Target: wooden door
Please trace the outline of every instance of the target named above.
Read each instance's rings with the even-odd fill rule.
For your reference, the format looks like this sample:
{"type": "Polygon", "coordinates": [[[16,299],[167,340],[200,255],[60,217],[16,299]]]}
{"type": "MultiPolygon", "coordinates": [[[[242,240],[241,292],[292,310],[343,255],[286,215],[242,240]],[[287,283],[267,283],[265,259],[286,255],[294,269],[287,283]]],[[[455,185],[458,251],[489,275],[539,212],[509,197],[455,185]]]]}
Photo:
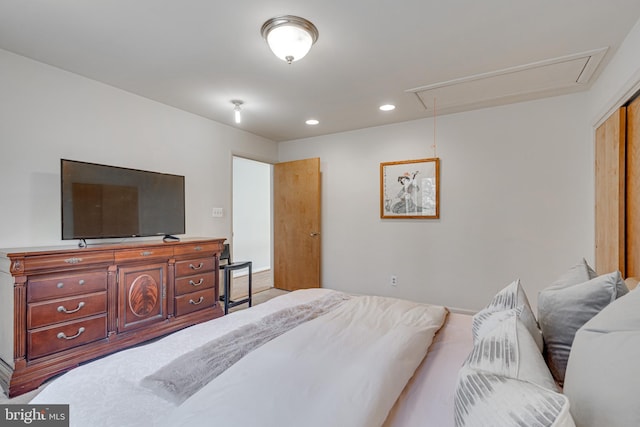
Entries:
{"type": "Polygon", "coordinates": [[[640,96],[627,105],[626,118],[626,230],[626,277],[640,278],[640,96]]]}
{"type": "Polygon", "coordinates": [[[274,165],[274,287],[286,290],[320,287],[320,262],[321,240],[320,230],[321,218],[320,171],[320,158],[314,158],[296,161],[285,162],[274,165]]]}
{"type": "Polygon", "coordinates": [[[614,113],[596,130],[595,155],[595,178],[596,182],[595,195],[596,205],[595,209],[596,235],[596,271],[599,275],[619,270],[625,276],[625,134],[626,110],[623,106],[614,113]]]}

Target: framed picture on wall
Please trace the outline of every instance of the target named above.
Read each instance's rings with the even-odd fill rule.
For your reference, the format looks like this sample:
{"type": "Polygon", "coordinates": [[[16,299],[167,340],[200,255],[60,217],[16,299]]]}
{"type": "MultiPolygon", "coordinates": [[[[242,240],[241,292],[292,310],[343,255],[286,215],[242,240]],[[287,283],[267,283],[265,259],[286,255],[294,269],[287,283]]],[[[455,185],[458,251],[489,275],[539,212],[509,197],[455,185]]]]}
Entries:
{"type": "Polygon", "coordinates": [[[380,163],[380,218],[389,218],[439,219],[439,158],[428,158],[426,159],[410,160],[380,163]]]}

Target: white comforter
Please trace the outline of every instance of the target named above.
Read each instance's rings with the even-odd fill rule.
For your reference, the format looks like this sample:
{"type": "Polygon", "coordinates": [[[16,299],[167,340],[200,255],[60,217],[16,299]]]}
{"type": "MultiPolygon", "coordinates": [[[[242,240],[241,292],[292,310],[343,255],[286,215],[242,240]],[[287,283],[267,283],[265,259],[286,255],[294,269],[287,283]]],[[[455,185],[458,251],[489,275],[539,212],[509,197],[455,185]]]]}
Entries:
{"type": "MultiPolygon", "coordinates": [[[[178,407],[141,384],[142,380],[183,355],[241,326],[255,322],[270,314],[288,307],[311,302],[332,292],[324,288],[294,292],[242,311],[180,331],[150,344],[120,352],[74,369],[48,385],[31,403],[36,404],[70,404],[70,426],[112,426],[205,425],[248,426],[285,425],[308,426],[317,421],[317,425],[347,426],[381,424],[397,396],[424,356],[434,334],[443,322],[446,312],[444,308],[373,297],[355,298],[358,302],[350,309],[338,309],[342,314],[312,333],[305,323],[251,353],[178,407]],[[248,379],[243,390],[239,381],[253,371],[259,371],[256,380],[248,379]],[[362,309],[377,306],[375,315],[366,315],[362,309]],[[278,351],[273,346],[280,340],[285,347],[278,351]],[[404,314],[396,311],[401,305],[410,310],[404,314]],[[374,397],[373,389],[383,390],[382,396],[374,397]],[[278,374],[271,363],[285,368],[278,374]],[[251,421],[249,411],[251,407],[254,414],[251,421]],[[346,385],[355,382],[358,388],[346,385]],[[350,356],[345,350],[355,350],[350,356]],[[251,366],[257,357],[256,367],[251,366]]],[[[333,319],[338,312],[326,314],[333,319]]]]}
{"type": "Polygon", "coordinates": [[[207,425],[277,427],[321,426],[370,427],[382,425],[398,396],[424,357],[435,333],[443,324],[446,313],[445,308],[380,297],[363,296],[352,298],[331,312],[301,325],[265,344],[243,358],[187,400],[169,415],[162,426],[203,426],[207,425]]]}

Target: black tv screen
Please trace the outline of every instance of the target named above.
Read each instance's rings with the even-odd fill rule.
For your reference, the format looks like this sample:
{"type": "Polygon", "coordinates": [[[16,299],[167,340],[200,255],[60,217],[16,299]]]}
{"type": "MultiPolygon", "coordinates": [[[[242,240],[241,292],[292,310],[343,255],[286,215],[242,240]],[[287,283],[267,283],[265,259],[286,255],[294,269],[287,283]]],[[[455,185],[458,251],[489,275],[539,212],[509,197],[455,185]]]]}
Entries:
{"type": "Polygon", "coordinates": [[[184,176],[147,171],[62,159],[61,170],[62,239],[118,238],[122,237],[165,236],[185,233],[185,203],[184,176]]]}

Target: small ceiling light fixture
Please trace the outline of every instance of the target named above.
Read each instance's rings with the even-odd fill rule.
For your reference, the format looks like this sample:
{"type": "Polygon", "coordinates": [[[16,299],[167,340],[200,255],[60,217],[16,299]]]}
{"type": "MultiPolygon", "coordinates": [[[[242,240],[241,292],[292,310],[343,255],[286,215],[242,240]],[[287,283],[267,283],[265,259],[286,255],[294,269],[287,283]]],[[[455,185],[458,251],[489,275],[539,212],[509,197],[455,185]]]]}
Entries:
{"type": "Polygon", "coordinates": [[[378,108],[382,111],[391,111],[395,109],[396,108],[395,105],[389,104],[384,104],[386,105],[382,105],[378,108]]]}
{"type": "Polygon", "coordinates": [[[284,15],[267,20],[263,25],[261,29],[262,36],[267,42],[270,48],[275,55],[289,64],[303,58],[309,51],[312,45],[317,41],[319,34],[317,28],[309,21],[300,17],[289,15],[284,15]]]}
{"type": "Polygon", "coordinates": [[[243,103],[243,101],[237,100],[232,100],[231,103],[235,106],[233,110],[234,112],[235,123],[240,125],[241,121],[241,109],[240,107],[243,103]]]}
{"type": "Polygon", "coordinates": [[[318,125],[319,123],[320,122],[316,119],[309,119],[304,122],[308,125],[318,125]]]}

